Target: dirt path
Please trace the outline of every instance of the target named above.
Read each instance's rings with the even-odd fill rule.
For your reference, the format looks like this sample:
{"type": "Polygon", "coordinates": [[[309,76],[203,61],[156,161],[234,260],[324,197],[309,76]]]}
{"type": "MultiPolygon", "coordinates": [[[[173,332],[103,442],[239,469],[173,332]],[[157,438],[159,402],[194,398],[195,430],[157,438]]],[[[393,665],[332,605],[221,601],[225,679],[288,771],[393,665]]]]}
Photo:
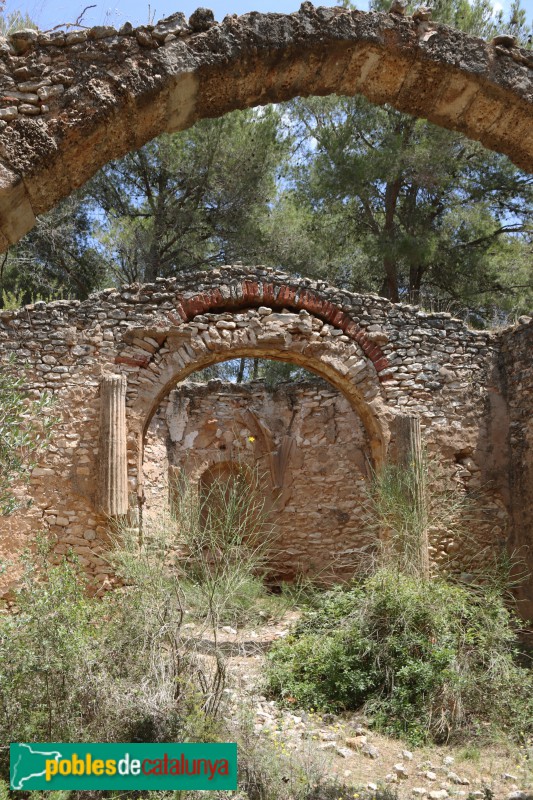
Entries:
{"type": "MultiPolygon", "coordinates": [[[[398,740],[383,736],[371,730],[365,717],[359,714],[321,715],[294,709],[285,709],[265,697],[261,683],[262,668],[266,654],[273,641],[287,635],[289,627],[299,614],[291,612],[280,622],[237,631],[227,626],[219,631],[219,642],[226,655],[228,668],[228,687],[225,691],[229,714],[237,714],[239,708],[247,707],[253,717],[254,734],[265,741],[276,744],[285,752],[297,752],[322,765],[325,774],[336,775],[339,780],[357,791],[365,788],[374,789],[381,785],[389,785],[396,789],[400,798],[426,798],[430,800],[445,800],[449,798],[480,798],[484,800],[533,800],[533,741],[526,747],[511,747],[503,743],[499,746],[481,747],[473,743],[457,747],[432,745],[421,748],[411,748],[398,740]]],[[[205,652],[209,650],[211,643],[207,639],[203,645],[205,652]]]]}

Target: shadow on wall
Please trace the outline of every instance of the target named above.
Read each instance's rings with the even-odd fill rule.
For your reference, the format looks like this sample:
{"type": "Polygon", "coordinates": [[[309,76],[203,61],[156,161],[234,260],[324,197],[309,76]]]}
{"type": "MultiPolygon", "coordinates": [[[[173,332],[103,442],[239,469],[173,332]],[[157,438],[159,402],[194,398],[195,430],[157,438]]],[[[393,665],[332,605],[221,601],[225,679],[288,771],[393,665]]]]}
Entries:
{"type": "Polygon", "coordinates": [[[354,570],[357,550],[370,545],[370,539],[361,531],[370,453],[364,426],[346,399],[326,382],[315,380],[268,389],[262,382],[238,385],[214,381],[208,384],[185,384],[171,393],[153,418],[146,440],[144,466],[146,501],[144,513],[148,519],[166,502],[168,483],[185,478],[197,484],[200,492],[207,493],[215,480],[237,480],[241,464],[257,468],[279,529],[275,569],[278,579],[291,579],[299,572],[348,574],[354,570]]]}

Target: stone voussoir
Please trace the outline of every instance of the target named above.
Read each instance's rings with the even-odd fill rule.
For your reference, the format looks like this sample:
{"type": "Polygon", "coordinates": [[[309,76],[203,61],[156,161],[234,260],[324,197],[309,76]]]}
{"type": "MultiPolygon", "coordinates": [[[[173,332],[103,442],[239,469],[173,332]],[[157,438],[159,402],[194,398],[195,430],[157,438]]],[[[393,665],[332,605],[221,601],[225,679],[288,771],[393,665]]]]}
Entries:
{"type": "Polygon", "coordinates": [[[361,94],[377,104],[385,103],[481,141],[485,146],[505,154],[525,171],[533,170],[533,136],[531,129],[533,94],[533,57],[512,43],[487,42],[425,19],[337,8],[316,8],[305,2],[299,12],[287,15],[251,13],[214,22],[210,11],[199,8],[188,23],[177,13],[153,26],[113,28],[100,26],[87,31],[41,33],[31,30],[15,32],[0,50],[0,158],[13,179],[0,183],[0,248],[5,249],[30,230],[36,218],[89,179],[105,163],[139,147],[160,133],[183,130],[204,117],[220,116],[229,111],[308,95],[361,94]],[[29,83],[38,100],[29,102],[18,99],[29,83]]]}

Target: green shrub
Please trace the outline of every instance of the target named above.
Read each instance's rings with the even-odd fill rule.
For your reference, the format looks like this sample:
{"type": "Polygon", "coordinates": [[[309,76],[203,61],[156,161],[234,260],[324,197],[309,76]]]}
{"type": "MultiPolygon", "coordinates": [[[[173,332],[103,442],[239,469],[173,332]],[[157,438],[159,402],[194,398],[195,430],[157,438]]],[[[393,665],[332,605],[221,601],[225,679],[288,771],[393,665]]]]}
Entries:
{"type": "MultiPolygon", "coordinates": [[[[27,557],[22,584],[15,596],[17,613],[0,615],[0,742],[19,741],[137,741],[212,740],[216,733],[216,721],[205,710],[206,693],[210,699],[211,688],[192,651],[179,637],[180,621],[179,610],[172,619],[173,602],[162,603],[162,594],[149,593],[147,586],[134,586],[110,594],[103,600],[88,597],[83,576],[76,565],[65,560],[56,567],[48,563],[47,548],[43,545],[35,555],[27,557]]],[[[0,777],[7,778],[9,749],[0,747],[0,777]]]]}
{"type": "Polygon", "coordinates": [[[488,722],[510,732],[518,733],[533,728],[533,678],[530,670],[515,663],[517,621],[506,608],[499,593],[489,589],[477,594],[438,578],[428,582],[391,570],[382,569],[350,590],[336,589],[325,594],[318,609],[305,613],[290,636],[273,647],[269,657],[268,683],[271,694],[305,707],[334,711],[365,708],[379,729],[392,734],[407,736],[412,742],[422,742],[429,738],[439,741],[474,732],[488,722]]]}
{"type": "MultiPolygon", "coordinates": [[[[203,501],[192,491],[183,491],[180,521],[160,519],[160,527],[146,530],[142,543],[137,532],[127,528],[117,532],[117,548],[109,555],[125,585],[102,599],[88,597],[84,578],[69,554],[58,566],[50,563],[50,544],[43,539],[26,559],[23,578],[15,597],[17,613],[0,615],[0,741],[132,741],[217,740],[219,733],[217,714],[223,697],[226,669],[222,648],[218,646],[216,627],[223,621],[241,619],[257,600],[260,584],[254,572],[265,568],[269,529],[253,471],[241,471],[242,482],[229,486],[217,482],[203,501]],[[211,634],[212,647],[208,658],[202,647],[202,635],[184,628],[184,620],[192,608],[203,620],[203,633],[211,634]]],[[[8,750],[0,746],[0,779],[8,775],[8,750]]]]}
{"type": "Polygon", "coordinates": [[[0,617],[0,741],[30,741],[39,738],[50,741],[75,740],[82,730],[89,711],[85,686],[94,664],[94,657],[90,645],[92,634],[91,618],[93,602],[86,597],[84,581],[73,567],[65,563],[53,567],[47,563],[45,550],[40,545],[36,558],[26,560],[23,581],[16,598],[19,613],[0,617]]]}

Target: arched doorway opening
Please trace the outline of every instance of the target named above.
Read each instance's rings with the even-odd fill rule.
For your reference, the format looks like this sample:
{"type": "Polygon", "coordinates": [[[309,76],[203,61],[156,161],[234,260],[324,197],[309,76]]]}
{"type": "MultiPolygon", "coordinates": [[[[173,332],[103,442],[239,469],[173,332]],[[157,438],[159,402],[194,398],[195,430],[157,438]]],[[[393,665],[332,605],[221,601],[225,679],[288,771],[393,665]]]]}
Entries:
{"type": "Polygon", "coordinates": [[[168,497],[172,498],[172,486],[187,483],[196,488],[199,499],[208,498],[212,485],[219,483],[213,496],[223,498],[222,483],[233,489],[245,469],[254,473],[277,528],[275,551],[272,560],[271,580],[291,580],[301,573],[321,576],[324,580],[349,576],[356,570],[362,553],[373,545],[364,525],[368,481],[371,473],[372,454],[368,433],[362,420],[343,394],[328,382],[308,373],[303,380],[268,386],[262,380],[239,384],[217,380],[199,384],[193,375],[163,398],[151,420],[146,433],[142,470],[143,476],[142,518],[144,526],[157,517],[168,497]]]}

